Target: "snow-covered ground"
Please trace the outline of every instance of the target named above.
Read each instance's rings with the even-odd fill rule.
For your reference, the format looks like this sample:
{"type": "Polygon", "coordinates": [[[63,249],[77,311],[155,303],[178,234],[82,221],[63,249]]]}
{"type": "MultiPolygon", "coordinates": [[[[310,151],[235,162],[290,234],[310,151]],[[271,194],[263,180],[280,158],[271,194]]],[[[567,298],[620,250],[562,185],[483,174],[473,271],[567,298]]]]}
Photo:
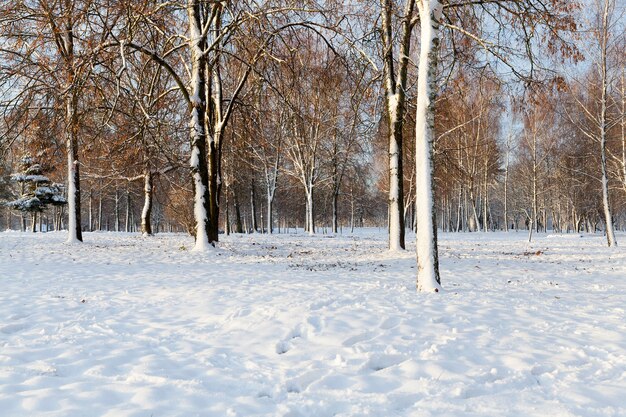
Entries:
{"type": "MultiPolygon", "coordinates": [[[[626,416],[626,250],[605,248],[603,236],[540,236],[529,246],[525,233],[460,234],[439,236],[444,293],[416,294],[413,244],[407,253],[387,253],[385,231],[367,230],[353,236],[253,235],[225,237],[217,250],[202,254],[190,252],[194,242],[187,235],[159,235],[152,238],[117,233],[87,233],[83,245],[66,245],[65,234],[0,233],[0,416],[34,416],[187,417],[196,416],[376,416],[523,417],[626,416]]],[[[626,234],[617,236],[626,246],[626,234]]]]}

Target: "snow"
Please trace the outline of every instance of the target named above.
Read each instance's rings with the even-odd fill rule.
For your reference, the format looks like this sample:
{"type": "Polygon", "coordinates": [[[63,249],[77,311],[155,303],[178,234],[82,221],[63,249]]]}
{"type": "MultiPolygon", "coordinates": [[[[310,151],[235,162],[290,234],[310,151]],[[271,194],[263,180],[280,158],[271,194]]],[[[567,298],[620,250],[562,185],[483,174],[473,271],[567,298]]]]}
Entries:
{"type": "MultiPolygon", "coordinates": [[[[593,417],[626,415],[626,251],[621,247],[606,249],[603,235],[539,235],[528,245],[525,233],[440,234],[440,256],[443,293],[416,293],[414,253],[387,251],[386,230],[369,229],[353,235],[224,235],[218,249],[201,254],[188,250],[195,244],[190,236],[161,234],[149,238],[123,233],[86,233],[83,246],[64,245],[64,233],[0,233],[0,413],[3,417],[34,416],[358,416],[593,417]]],[[[408,249],[415,249],[414,234],[407,235],[408,249]]]]}
{"type": "Polygon", "coordinates": [[[196,223],[196,240],[193,250],[197,252],[205,252],[212,248],[208,241],[208,237],[205,226],[208,216],[205,206],[205,200],[204,196],[206,191],[206,187],[202,182],[201,174],[198,171],[200,165],[199,161],[200,155],[200,151],[197,146],[193,146],[190,162],[190,166],[193,171],[194,193],[194,216],[196,223]]]}

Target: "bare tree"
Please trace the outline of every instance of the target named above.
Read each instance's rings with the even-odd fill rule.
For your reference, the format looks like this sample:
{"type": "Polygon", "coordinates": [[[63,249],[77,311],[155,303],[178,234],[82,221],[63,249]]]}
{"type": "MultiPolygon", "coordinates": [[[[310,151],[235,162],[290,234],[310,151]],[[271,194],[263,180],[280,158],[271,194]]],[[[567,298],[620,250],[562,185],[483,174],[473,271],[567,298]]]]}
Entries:
{"type": "Polygon", "coordinates": [[[12,99],[29,101],[31,107],[37,107],[36,100],[54,98],[53,105],[64,111],[64,130],[67,161],[68,227],[68,242],[82,241],[81,218],[81,200],[79,146],[81,103],[86,88],[89,82],[98,49],[107,39],[107,31],[102,29],[108,19],[114,19],[113,13],[115,9],[107,2],[94,2],[78,0],[57,1],[43,0],[37,2],[21,1],[0,1],[0,27],[3,44],[0,50],[3,77],[13,78],[16,94],[12,99]],[[111,14],[104,16],[98,12],[101,8],[110,10],[111,14]]]}

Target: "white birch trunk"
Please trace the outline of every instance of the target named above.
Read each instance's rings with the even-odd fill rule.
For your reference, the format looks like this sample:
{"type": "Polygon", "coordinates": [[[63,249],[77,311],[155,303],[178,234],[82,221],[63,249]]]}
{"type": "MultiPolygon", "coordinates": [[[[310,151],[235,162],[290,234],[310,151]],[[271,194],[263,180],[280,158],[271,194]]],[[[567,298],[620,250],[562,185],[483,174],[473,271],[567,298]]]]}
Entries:
{"type": "Polygon", "coordinates": [[[272,234],[273,232],[273,208],[274,190],[270,191],[272,192],[268,192],[267,197],[267,233],[272,234]]]}
{"type": "Polygon", "coordinates": [[[75,95],[72,88],[67,94],[71,97],[66,98],[66,118],[67,124],[66,145],[67,159],[68,181],[67,198],[68,202],[67,206],[68,220],[68,234],[67,243],[73,243],[82,242],[82,233],[80,221],[80,198],[79,171],[77,146],[77,141],[75,129],[76,118],[75,99],[71,96],[75,95]]]}
{"type": "Polygon", "coordinates": [[[102,195],[102,191],[101,189],[99,193],[98,210],[98,230],[101,231],[103,230],[103,204],[102,195]]]}
{"type": "Polygon", "coordinates": [[[144,236],[148,236],[152,235],[151,218],[153,191],[153,176],[151,171],[147,170],[144,174],[144,204],[142,209],[141,220],[141,231],[144,236]]]}
{"type": "Polygon", "coordinates": [[[120,212],[119,191],[116,187],[115,194],[115,206],[114,210],[115,224],[115,231],[118,232],[120,231],[120,212]]]}
{"type": "Polygon", "coordinates": [[[306,195],[307,217],[306,221],[308,234],[312,236],[315,234],[314,210],[313,195],[313,188],[311,184],[306,191],[306,195]]]}
{"type": "MultiPolygon", "coordinates": [[[[397,251],[405,249],[402,240],[403,224],[401,214],[403,211],[403,207],[400,207],[400,177],[402,174],[400,171],[400,152],[397,138],[392,133],[389,140],[389,189],[388,208],[389,212],[388,216],[389,232],[389,247],[390,251],[397,251]]],[[[395,123],[397,108],[397,98],[390,100],[390,119],[395,123]]]]}
{"type": "Polygon", "coordinates": [[[131,223],[131,209],[132,211],[131,202],[131,198],[130,191],[131,190],[127,189],[126,194],[126,205],[125,226],[125,232],[130,232],[131,226],[130,221],[131,223]]]}
{"type": "Polygon", "coordinates": [[[608,180],[606,156],[607,126],[607,82],[607,50],[608,36],[609,0],[605,0],[604,7],[602,24],[601,53],[601,74],[602,90],[601,94],[600,135],[601,159],[601,177],[603,200],[603,208],[606,232],[608,247],[617,246],[617,242],[615,236],[609,197],[608,180]]]}
{"type": "Polygon", "coordinates": [[[442,14],[442,4],[436,0],[420,0],[418,4],[421,29],[421,47],[419,62],[417,106],[416,111],[416,199],[417,233],[417,291],[437,291],[441,290],[438,261],[437,236],[433,190],[433,164],[434,118],[436,92],[436,81],[437,55],[439,43],[439,24],[442,14]]]}

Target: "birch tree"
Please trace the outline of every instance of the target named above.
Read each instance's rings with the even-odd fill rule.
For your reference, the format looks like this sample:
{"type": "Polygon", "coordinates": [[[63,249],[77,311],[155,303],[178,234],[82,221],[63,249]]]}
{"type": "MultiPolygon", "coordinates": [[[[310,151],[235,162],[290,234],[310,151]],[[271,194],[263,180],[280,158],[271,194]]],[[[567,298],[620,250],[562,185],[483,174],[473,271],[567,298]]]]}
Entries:
{"type": "Polygon", "coordinates": [[[616,44],[615,31],[619,30],[615,20],[615,2],[611,0],[597,0],[596,5],[596,22],[591,29],[593,36],[592,40],[597,52],[594,57],[594,63],[595,70],[579,84],[577,90],[572,92],[572,96],[588,123],[576,123],[583,134],[591,140],[597,143],[600,169],[600,184],[602,192],[602,203],[603,215],[608,246],[618,246],[615,236],[609,186],[609,176],[607,159],[608,151],[607,147],[609,130],[619,124],[619,117],[612,118],[610,114],[611,108],[615,103],[611,101],[610,93],[611,77],[610,58],[611,52],[620,45],[618,36],[616,44]],[[596,92],[590,90],[589,85],[595,87],[596,92]],[[595,97],[590,97],[595,93],[595,97]]]}
{"type": "Polygon", "coordinates": [[[483,48],[487,55],[499,61],[513,73],[527,79],[533,75],[535,62],[533,52],[533,40],[542,25],[548,25],[550,30],[544,37],[547,48],[565,54],[574,53],[573,48],[558,37],[559,31],[576,28],[568,13],[572,8],[572,4],[561,0],[546,2],[530,0],[508,3],[474,2],[426,0],[417,0],[420,23],[420,50],[418,72],[418,88],[416,108],[416,209],[418,241],[417,248],[417,291],[440,291],[440,282],[437,241],[437,227],[433,185],[433,152],[435,109],[435,102],[439,89],[439,83],[437,79],[438,51],[442,38],[442,26],[449,30],[459,32],[483,48]],[[523,40],[530,64],[527,75],[521,70],[514,67],[506,57],[512,52],[504,43],[497,43],[500,38],[500,31],[510,30],[523,40]],[[491,25],[496,25],[496,37],[489,39],[491,25]],[[483,27],[482,31],[474,34],[474,29],[483,27]],[[475,13],[463,15],[469,9],[475,13]],[[486,20],[477,22],[478,17],[486,20]],[[458,17],[465,16],[464,21],[458,17]]]}
{"type": "Polygon", "coordinates": [[[389,186],[388,196],[389,224],[389,250],[396,250],[405,249],[405,227],[403,173],[403,145],[404,123],[408,83],[409,58],[411,50],[412,32],[416,22],[415,15],[415,0],[406,0],[399,20],[399,34],[394,34],[393,16],[395,12],[395,2],[391,0],[381,0],[381,8],[382,55],[384,66],[383,74],[388,128],[389,186]]]}

